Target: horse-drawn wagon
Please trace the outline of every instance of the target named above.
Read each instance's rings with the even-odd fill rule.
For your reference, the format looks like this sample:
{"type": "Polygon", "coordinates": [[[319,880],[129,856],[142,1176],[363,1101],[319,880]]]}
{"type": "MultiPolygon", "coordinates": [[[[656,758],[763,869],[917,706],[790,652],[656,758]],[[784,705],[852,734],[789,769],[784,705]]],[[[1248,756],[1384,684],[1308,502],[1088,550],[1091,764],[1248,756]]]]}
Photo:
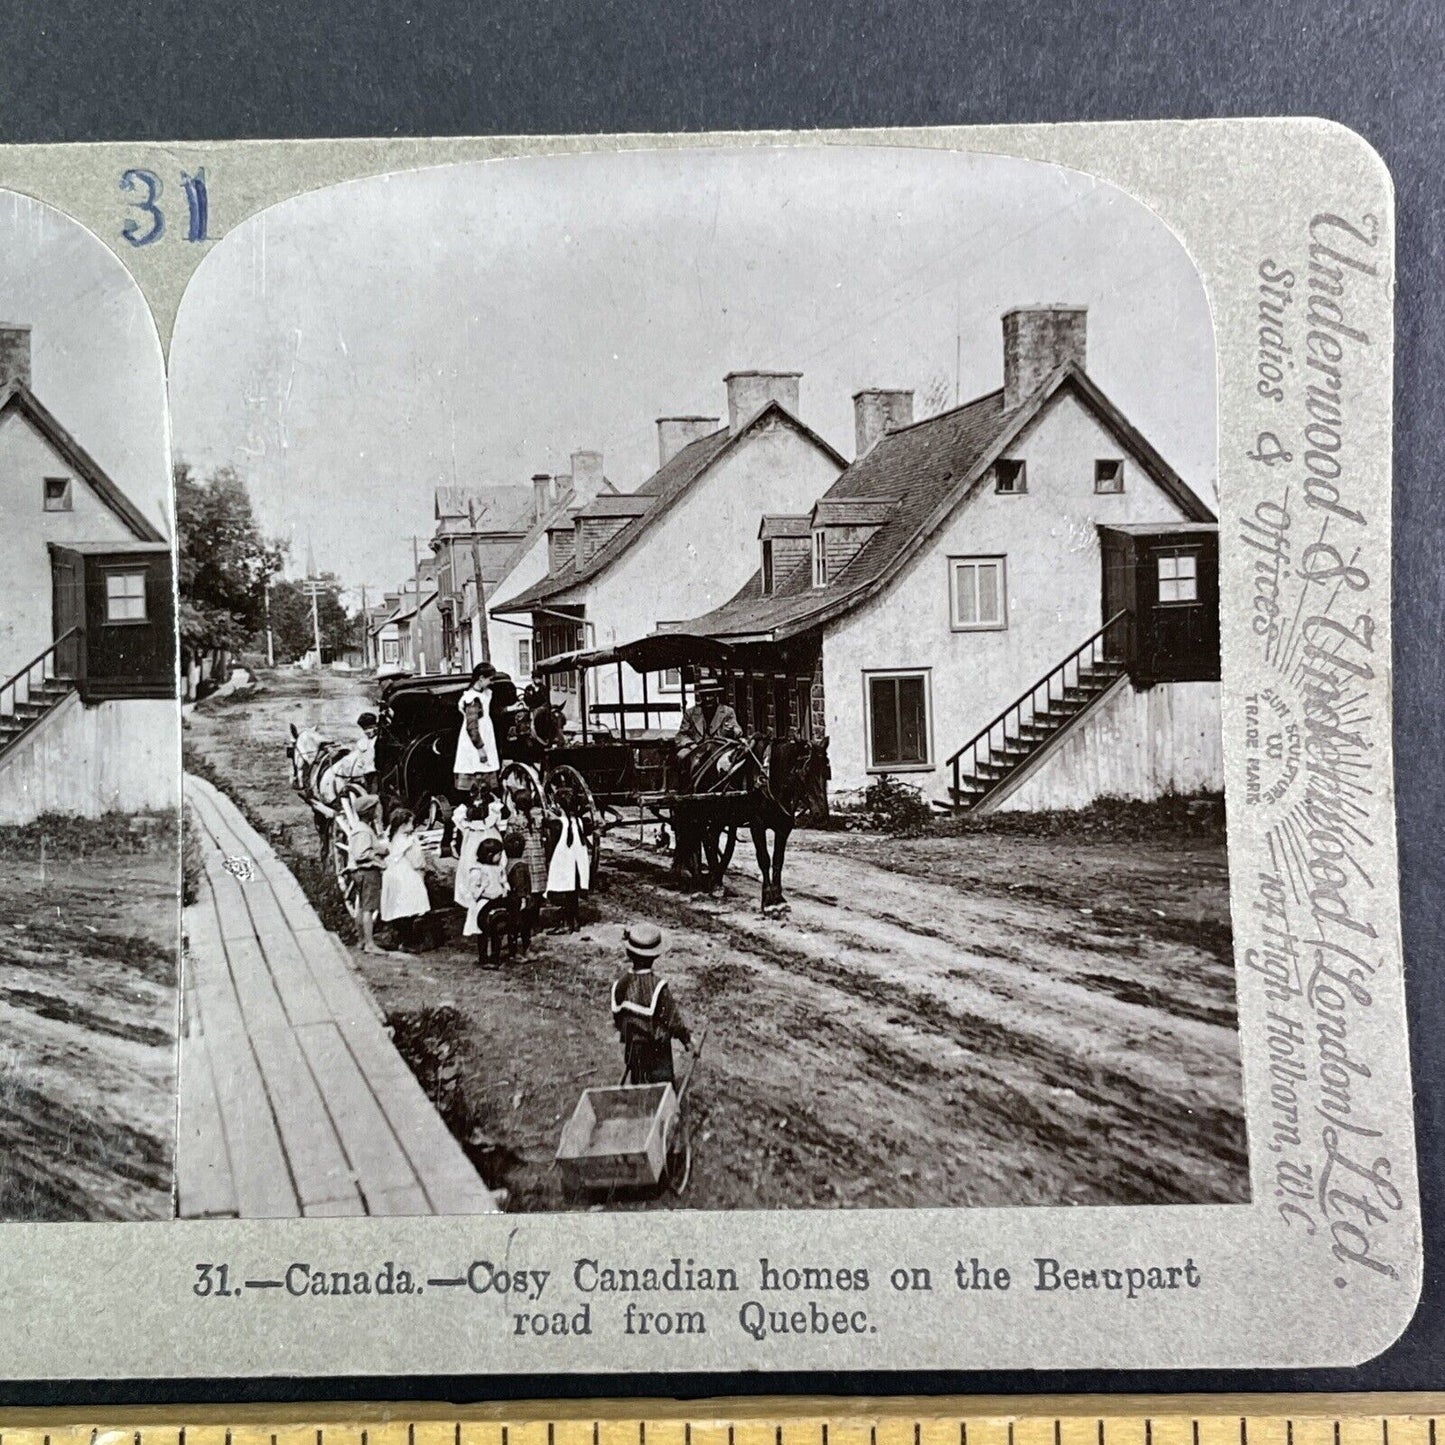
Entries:
{"type": "MultiPolygon", "coordinates": [[[[519,696],[515,681],[501,672],[493,678],[490,711],[500,753],[502,789],[554,818],[565,812],[580,822],[591,853],[592,877],[598,879],[603,834],[623,824],[665,823],[672,829],[674,870],[710,890],[721,885],[742,828],[752,836],[762,880],[764,907],[782,903],[781,874],[788,835],[798,821],[826,814],[827,740],[762,732],[704,739],[683,758],[677,754],[678,724],[705,673],[721,681],[744,662],[736,650],[711,638],[664,632],[613,648],[573,651],[536,662],[532,684],[519,696]],[[577,726],[570,730],[550,694],[550,682],[568,676],[579,700],[577,726]],[[615,672],[615,699],[602,702],[587,679],[604,668],[615,672]],[[670,672],[677,680],[670,692],[659,685],[670,672]]],[[[375,751],[376,788],[387,811],[403,805],[415,815],[424,845],[438,849],[454,804],[463,800],[454,787],[453,766],[461,720],[459,701],[470,683],[461,675],[407,677],[383,686],[375,751]]],[[[309,729],[291,744],[293,783],[315,812],[323,848],[344,891],[350,888],[346,830],[352,819],[347,796],[360,790],[359,780],[346,777],[348,746],[327,742],[309,729]]]]}
{"type": "MultiPolygon", "coordinates": [[[[470,682],[464,675],[416,675],[384,682],[377,708],[378,725],[374,745],[374,785],[386,815],[403,806],[413,813],[424,849],[439,855],[453,808],[465,798],[455,787],[453,767],[462,717],[458,705],[470,682]]],[[[493,676],[490,710],[501,760],[500,785],[506,793],[539,809],[544,817],[557,817],[564,809],[579,822],[590,847],[594,879],[600,859],[602,814],[583,774],[570,765],[556,744],[563,737],[558,710],[551,707],[543,689],[529,689],[520,695],[512,677],[500,672],[493,676]]],[[[322,857],[350,902],[353,888],[348,836],[355,823],[353,799],[364,790],[364,755],[352,745],[324,738],[316,729],[294,729],[289,748],[293,786],[308,803],[316,820],[322,857]]]]}
{"type": "Polygon", "coordinates": [[[536,662],[533,675],[542,680],[571,673],[576,679],[580,736],[565,746],[566,762],[587,780],[605,829],[630,820],[642,825],[648,817],[668,824],[673,832],[674,869],[710,890],[721,885],[742,827],[751,834],[762,879],[764,907],[783,904],[781,877],[787,839],[796,823],[827,814],[827,739],[755,732],[737,737],[707,737],[678,757],[678,718],[688,718],[688,687],[697,699],[702,678],[709,675],[720,686],[747,660],[736,648],[704,636],[668,631],[615,647],[572,651],[536,662]],[[613,701],[587,701],[601,690],[588,686],[587,677],[606,669],[614,673],[613,701]],[[657,685],[669,672],[676,680],[672,693],[657,685]]]}

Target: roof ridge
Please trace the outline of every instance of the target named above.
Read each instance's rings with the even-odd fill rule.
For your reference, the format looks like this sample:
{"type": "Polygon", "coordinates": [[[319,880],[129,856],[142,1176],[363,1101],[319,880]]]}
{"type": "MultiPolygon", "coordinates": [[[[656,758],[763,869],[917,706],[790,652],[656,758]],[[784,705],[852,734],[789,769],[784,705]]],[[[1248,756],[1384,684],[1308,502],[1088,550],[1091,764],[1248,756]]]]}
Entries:
{"type": "Polygon", "coordinates": [[[35,395],[31,388],[21,381],[15,380],[0,389],[0,411],[14,404],[26,413],[51,445],[91,489],[108,509],[129,528],[138,540],[154,542],[171,541],[131,499],[78,441],[69,430],[35,395]]]}
{"type": "Polygon", "coordinates": [[[1005,388],[1001,386],[994,390],[942,411],[901,426],[891,428],[880,437],[875,445],[885,441],[889,438],[927,425],[964,411],[996,396],[1001,398],[1005,388]]]}

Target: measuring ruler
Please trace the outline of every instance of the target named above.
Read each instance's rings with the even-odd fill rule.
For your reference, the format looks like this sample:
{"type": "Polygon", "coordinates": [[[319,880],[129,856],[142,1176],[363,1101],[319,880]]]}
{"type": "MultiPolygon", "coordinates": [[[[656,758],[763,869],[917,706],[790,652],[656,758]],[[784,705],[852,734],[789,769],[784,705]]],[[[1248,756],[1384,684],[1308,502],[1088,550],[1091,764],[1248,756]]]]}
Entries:
{"type": "Polygon", "coordinates": [[[1445,1445],[1445,1429],[1437,1442],[1437,1421],[1445,1418],[1445,1393],[1380,1395],[1088,1396],[846,1400],[768,1398],[706,1402],[646,1401],[512,1403],[461,1408],[375,1405],[121,1408],[79,1418],[72,1410],[0,1411],[0,1445],[1445,1445]]]}

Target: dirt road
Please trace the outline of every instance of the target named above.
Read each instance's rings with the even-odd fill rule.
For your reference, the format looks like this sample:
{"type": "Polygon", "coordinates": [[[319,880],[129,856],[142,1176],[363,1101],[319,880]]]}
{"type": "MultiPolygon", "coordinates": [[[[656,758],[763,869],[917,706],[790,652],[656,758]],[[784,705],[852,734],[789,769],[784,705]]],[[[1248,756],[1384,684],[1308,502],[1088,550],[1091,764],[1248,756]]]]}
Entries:
{"type": "Polygon", "coordinates": [[[45,818],[32,826],[0,831],[0,1220],[140,1220],[171,1216],[176,1057],[178,900],[175,820],[111,818],[95,821],[45,818]]]}
{"type": "MultiPolygon", "coordinates": [[[[459,940],[411,958],[361,960],[403,1050],[490,1183],[509,1189],[513,1209],[569,1208],[550,1164],[562,1122],[587,1084],[614,1083],[621,1064],[606,1005],[624,924],[647,916],[668,934],[664,969],[689,1020],[710,1030],[692,1098],[696,1165],[685,1203],[698,1208],[1147,1203],[1240,1200],[1247,1192],[1224,851],[1219,825],[1179,808],[1105,818],[1019,820],[906,842],[851,832],[795,833],[785,882],[792,909],[784,919],[762,918],[750,849],[740,844],[724,900],[681,895],[666,877],[666,859],[628,834],[608,838],[606,881],[579,936],[542,938],[531,956],[488,975],[459,940]]],[[[276,678],[255,702],[200,710],[189,727],[190,751],[293,855],[314,897],[325,887],[312,864],[309,819],[287,787],[282,742],[289,719],[337,727],[354,719],[369,691],[361,680],[276,678]]],[[[346,926],[329,900],[329,922],[346,926]]]]}

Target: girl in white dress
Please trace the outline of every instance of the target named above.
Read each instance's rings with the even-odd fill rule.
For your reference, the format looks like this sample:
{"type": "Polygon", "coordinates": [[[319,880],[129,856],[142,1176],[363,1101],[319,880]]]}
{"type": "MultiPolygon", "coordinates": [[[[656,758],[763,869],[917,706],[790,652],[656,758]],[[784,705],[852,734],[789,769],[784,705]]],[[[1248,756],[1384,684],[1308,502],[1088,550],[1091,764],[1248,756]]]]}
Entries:
{"type": "Polygon", "coordinates": [[[431,909],[425,878],[426,862],[420,840],[415,836],[413,815],[409,810],[400,809],[393,816],[390,827],[390,848],[383,871],[381,916],[383,920],[399,924],[403,946],[413,945],[416,928],[415,920],[425,916],[431,909]]]}
{"type": "Polygon", "coordinates": [[[561,831],[548,864],[546,891],[550,899],[560,907],[563,917],[562,932],[577,932],[580,897],[589,890],[591,861],[588,843],[581,820],[573,813],[571,797],[559,795],[556,800],[559,806],[561,831]]]}
{"type": "Polygon", "coordinates": [[[508,885],[502,861],[502,844],[495,837],[487,836],[480,841],[476,860],[470,868],[472,897],[463,931],[464,936],[477,937],[478,965],[488,968],[499,967],[501,962],[501,940],[508,912],[508,885]]]}
{"type": "Polygon", "coordinates": [[[475,900],[471,874],[481,842],[489,837],[502,841],[503,805],[485,787],[478,785],[473,791],[468,801],[458,806],[453,812],[453,825],[458,837],[458,860],[454,888],[454,901],[460,908],[469,909],[475,900]]]}

